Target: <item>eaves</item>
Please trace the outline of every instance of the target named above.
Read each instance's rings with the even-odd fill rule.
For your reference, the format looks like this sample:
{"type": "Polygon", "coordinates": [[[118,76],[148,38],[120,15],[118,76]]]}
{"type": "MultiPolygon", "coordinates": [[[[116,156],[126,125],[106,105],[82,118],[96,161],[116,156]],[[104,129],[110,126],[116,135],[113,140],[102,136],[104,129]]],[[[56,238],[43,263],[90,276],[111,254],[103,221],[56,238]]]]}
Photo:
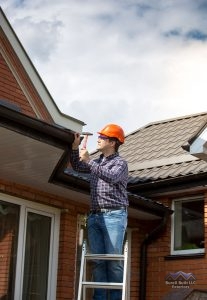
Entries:
{"type": "MultiPolygon", "coordinates": [[[[140,196],[140,194],[137,194],[129,191],[129,189],[128,188],[127,195],[128,193],[129,205],[129,210],[136,218],[145,219],[151,219],[153,215],[153,219],[160,218],[164,217],[165,214],[172,214],[173,212],[170,208],[164,205],[163,204],[145,197],[140,196]],[[135,213],[132,212],[134,211],[135,213]]],[[[62,185],[64,181],[64,184],[67,189],[68,187],[67,183],[69,177],[72,183],[73,181],[73,185],[76,186],[76,180],[79,184],[79,188],[81,185],[81,187],[85,192],[89,192],[90,191],[89,182],[89,174],[81,173],[74,171],[70,168],[68,168],[64,170],[64,172],[58,177],[61,177],[62,185]]]]}
{"type": "Polygon", "coordinates": [[[188,190],[189,192],[204,189],[206,189],[207,185],[207,172],[201,172],[203,173],[193,174],[187,175],[162,179],[161,179],[154,181],[144,182],[142,183],[128,184],[128,189],[130,192],[138,194],[145,197],[155,197],[156,195],[167,194],[176,193],[188,190]]]}
{"type": "MultiPolygon", "coordinates": [[[[1,137],[0,158],[1,167],[0,170],[0,178],[4,179],[35,188],[41,189],[47,192],[56,193],[60,195],[65,195],[65,189],[59,189],[53,183],[62,184],[62,180],[61,175],[69,162],[70,151],[71,145],[74,139],[74,132],[56,124],[49,124],[43,121],[26,115],[14,109],[16,107],[10,107],[0,104],[0,133],[1,137]]],[[[67,184],[72,190],[78,190],[79,184],[79,180],[70,179],[67,184]]],[[[79,186],[82,187],[82,181],[79,186]]]]}
{"type": "MultiPolygon", "coordinates": [[[[0,133],[1,137],[0,158],[0,178],[49,193],[66,198],[69,201],[75,199],[88,205],[90,200],[89,198],[90,192],[89,178],[82,174],[76,174],[71,171],[69,160],[71,147],[74,137],[74,132],[64,128],[55,124],[49,124],[37,119],[25,115],[20,112],[0,104],[0,133]]],[[[170,209],[161,204],[146,198],[141,197],[129,191],[129,200],[130,204],[129,211],[129,215],[133,215],[136,218],[150,220],[162,218],[165,213],[169,213],[170,209]]]]}

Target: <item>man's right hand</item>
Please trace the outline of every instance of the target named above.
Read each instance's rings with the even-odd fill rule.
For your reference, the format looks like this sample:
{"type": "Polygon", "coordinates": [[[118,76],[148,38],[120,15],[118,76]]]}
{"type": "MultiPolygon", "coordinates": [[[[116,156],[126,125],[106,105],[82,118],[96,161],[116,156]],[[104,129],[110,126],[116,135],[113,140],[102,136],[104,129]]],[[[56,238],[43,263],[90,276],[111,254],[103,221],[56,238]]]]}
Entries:
{"type": "Polygon", "coordinates": [[[87,163],[90,161],[89,151],[88,153],[87,149],[81,149],[80,152],[80,160],[87,163]]]}
{"type": "Polygon", "coordinates": [[[80,138],[80,134],[79,133],[75,133],[74,136],[74,140],[72,144],[72,150],[75,150],[79,149],[80,142],[81,142],[80,138]]]}

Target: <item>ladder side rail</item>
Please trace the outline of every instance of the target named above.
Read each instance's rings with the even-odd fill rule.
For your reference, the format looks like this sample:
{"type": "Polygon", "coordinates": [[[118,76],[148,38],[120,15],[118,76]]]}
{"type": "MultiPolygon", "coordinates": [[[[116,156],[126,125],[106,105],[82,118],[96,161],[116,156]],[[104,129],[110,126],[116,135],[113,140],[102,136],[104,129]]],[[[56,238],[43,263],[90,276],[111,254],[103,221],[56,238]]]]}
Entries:
{"type": "MultiPolygon", "coordinates": [[[[86,286],[84,285],[83,284],[84,281],[86,281],[87,267],[86,259],[85,257],[86,253],[84,256],[84,264],[83,271],[82,286],[82,299],[86,300],[84,299],[86,299],[86,286]]],[[[86,250],[85,253],[87,252],[86,250]]]]}
{"type": "Polygon", "coordinates": [[[78,292],[78,296],[77,300],[81,300],[82,290],[82,286],[84,271],[85,260],[86,248],[86,241],[84,241],[83,244],[82,248],[81,263],[80,271],[79,280],[78,292]]]}
{"type": "Polygon", "coordinates": [[[127,280],[126,282],[127,276],[127,270],[128,260],[127,262],[128,258],[128,241],[126,240],[124,248],[124,260],[123,275],[123,283],[122,296],[122,300],[125,300],[126,296],[126,284],[127,280]]]}

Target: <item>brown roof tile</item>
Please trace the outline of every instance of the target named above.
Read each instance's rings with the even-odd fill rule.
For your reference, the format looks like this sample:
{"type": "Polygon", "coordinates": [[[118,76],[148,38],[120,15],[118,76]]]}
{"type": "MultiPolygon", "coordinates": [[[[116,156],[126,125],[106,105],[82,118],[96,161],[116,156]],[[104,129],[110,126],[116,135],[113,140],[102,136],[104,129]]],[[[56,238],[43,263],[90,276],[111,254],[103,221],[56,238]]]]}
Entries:
{"type": "Polygon", "coordinates": [[[178,118],[151,123],[127,135],[125,144],[120,149],[120,154],[129,162],[129,183],[140,183],[173,178],[207,172],[207,164],[203,161],[197,159],[193,156],[189,155],[182,147],[192,136],[196,134],[201,126],[207,119],[207,113],[201,113],[199,114],[191,115],[178,118]]]}

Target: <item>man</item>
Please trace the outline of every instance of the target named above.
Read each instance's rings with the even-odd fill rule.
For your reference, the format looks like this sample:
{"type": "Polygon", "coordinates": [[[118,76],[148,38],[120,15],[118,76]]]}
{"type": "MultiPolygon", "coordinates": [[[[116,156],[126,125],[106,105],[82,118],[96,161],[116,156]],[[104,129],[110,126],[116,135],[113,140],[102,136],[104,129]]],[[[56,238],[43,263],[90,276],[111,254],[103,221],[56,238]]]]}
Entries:
{"type": "MultiPolygon", "coordinates": [[[[98,134],[97,150],[101,152],[100,158],[91,161],[88,151],[85,149],[81,149],[79,154],[80,135],[76,134],[72,145],[71,164],[74,170],[81,172],[90,172],[91,204],[90,213],[87,220],[87,225],[89,245],[91,253],[96,254],[121,254],[122,252],[124,237],[127,225],[127,210],[128,202],[126,189],[128,178],[128,169],[127,162],[119,156],[118,151],[120,145],[124,143],[124,131],[120,126],[113,124],[108,124],[98,134]]],[[[94,263],[93,277],[95,282],[123,282],[123,264],[119,261],[112,261],[96,260],[94,263]]],[[[108,300],[107,289],[98,288],[94,290],[93,300],[108,300]]],[[[121,300],[123,291],[111,288],[109,300],[121,300]]]]}

